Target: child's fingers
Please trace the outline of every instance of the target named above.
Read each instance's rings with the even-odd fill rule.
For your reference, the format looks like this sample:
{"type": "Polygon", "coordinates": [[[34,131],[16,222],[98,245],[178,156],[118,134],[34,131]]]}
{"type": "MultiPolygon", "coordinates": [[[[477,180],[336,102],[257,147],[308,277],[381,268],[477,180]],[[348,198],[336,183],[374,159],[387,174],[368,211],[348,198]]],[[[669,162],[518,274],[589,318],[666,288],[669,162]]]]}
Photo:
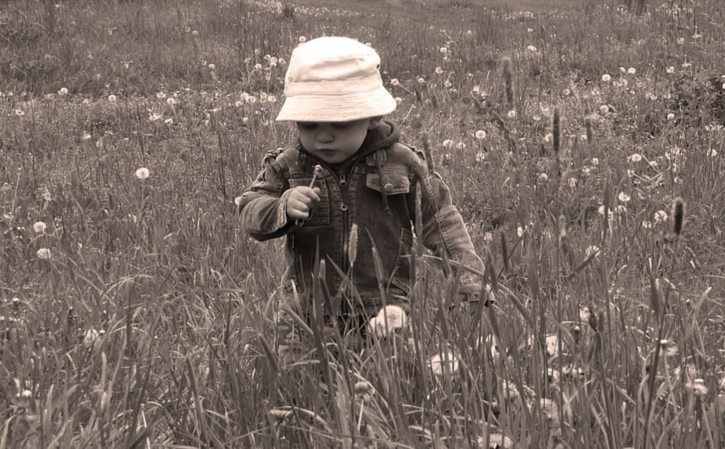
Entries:
{"type": "Polygon", "coordinates": [[[290,217],[295,218],[307,218],[308,212],[310,208],[311,203],[310,199],[303,195],[298,195],[292,194],[288,199],[286,205],[287,213],[290,217]]]}
{"type": "Polygon", "coordinates": [[[318,187],[312,188],[306,187],[302,187],[298,190],[304,197],[310,201],[309,205],[319,202],[320,198],[319,196],[320,190],[318,187]]]}

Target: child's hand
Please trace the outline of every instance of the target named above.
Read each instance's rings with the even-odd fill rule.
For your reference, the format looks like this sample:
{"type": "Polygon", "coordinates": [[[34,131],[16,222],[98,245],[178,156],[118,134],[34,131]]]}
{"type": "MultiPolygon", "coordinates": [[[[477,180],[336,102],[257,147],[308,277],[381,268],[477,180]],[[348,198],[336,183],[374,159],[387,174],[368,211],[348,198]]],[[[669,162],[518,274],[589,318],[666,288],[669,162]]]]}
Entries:
{"type": "Polygon", "coordinates": [[[320,201],[320,189],[316,187],[312,188],[305,186],[299,186],[292,189],[287,199],[286,209],[287,215],[290,219],[307,219],[313,206],[320,201]]]}

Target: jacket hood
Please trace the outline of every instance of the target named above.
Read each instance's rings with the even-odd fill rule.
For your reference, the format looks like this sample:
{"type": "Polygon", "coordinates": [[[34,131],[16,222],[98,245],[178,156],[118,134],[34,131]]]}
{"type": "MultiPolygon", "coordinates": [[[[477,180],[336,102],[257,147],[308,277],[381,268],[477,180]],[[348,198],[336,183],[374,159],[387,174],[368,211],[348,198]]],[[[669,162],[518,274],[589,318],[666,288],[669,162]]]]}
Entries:
{"type": "Polygon", "coordinates": [[[356,160],[367,156],[382,148],[386,148],[398,141],[400,134],[399,128],[391,122],[385,121],[380,121],[379,125],[375,128],[369,131],[360,149],[351,159],[356,160]]]}

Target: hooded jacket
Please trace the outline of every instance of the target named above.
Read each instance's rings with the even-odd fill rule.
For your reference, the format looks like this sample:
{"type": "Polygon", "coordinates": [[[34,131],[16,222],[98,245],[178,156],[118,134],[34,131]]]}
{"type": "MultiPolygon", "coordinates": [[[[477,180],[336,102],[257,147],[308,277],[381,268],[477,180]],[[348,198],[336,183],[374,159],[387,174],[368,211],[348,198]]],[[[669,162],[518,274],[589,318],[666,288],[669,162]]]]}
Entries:
{"type": "MultiPolygon", "coordinates": [[[[239,206],[242,226],[251,237],[261,241],[286,235],[285,251],[289,276],[302,298],[309,298],[312,288],[312,278],[317,256],[325,262],[325,276],[327,287],[333,296],[340,291],[346,277],[352,279],[367,318],[375,315],[385,299],[386,303],[404,302],[411,290],[411,258],[416,210],[416,196],[420,197],[421,229],[415,231],[417,238],[437,256],[458,262],[483,273],[483,263],[476,253],[460,213],[452,203],[449,190],[437,173],[429,173],[423,154],[399,142],[399,130],[390,122],[381,122],[377,127],[369,131],[360,149],[343,164],[332,166],[309,153],[301,146],[269,152],[264,158],[262,171],[240,197],[239,206]],[[321,166],[313,185],[320,189],[320,199],[304,222],[296,222],[287,216],[286,201],[291,188],[311,185],[317,164],[321,166]]],[[[475,292],[480,291],[480,279],[469,274],[462,276],[462,288],[475,292]]]]}

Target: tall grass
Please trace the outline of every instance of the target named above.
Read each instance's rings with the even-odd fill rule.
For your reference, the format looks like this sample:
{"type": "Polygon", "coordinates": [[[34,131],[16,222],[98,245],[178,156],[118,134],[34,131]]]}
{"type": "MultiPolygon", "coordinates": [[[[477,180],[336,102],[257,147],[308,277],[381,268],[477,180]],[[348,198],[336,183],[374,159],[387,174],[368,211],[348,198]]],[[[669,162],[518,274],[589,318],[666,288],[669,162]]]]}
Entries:
{"type": "MultiPolygon", "coordinates": [[[[725,115],[724,9],[717,1],[651,3],[644,15],[611,2],[529,13],[515,7],[488,9],[473,3],[445,10],[439,4],[359,5],[348,10],[325,10],[308,1],[293,5],[241,1],[203,2],[44,2],[8,1],[0,14],[0,115],[0,230],[0,380],[0,448],[43,447],[482,447],[621,448],[720,447],[723,443],[723,259],[725,115]],[[460,305],[456,292],[461,269],[415,248],[416,283],[405,325],[395,332],[375,326],[367,339],[299,318],[301,340],[292,354],[278,347],[275,319],[283,296],[281,242],[255,243],[242,234],[232,201],[256,175],[265,151],[293,143],[291,128],[275,123],[287,57],[300,38],[343,33],[372,44],[382,54],[385,83],[401,103],[391,118],[403,125],[405,142],[424,148],[429,163],[446,179],[486,265],[480,301],[460,305]],[[435,8],[440,16],[422,26],[409,9],[435,8]],[[436,269],[449,264],[448,279],[436,269]]],[[[318,306],[328,299],[319,272],[315,278],[318,306]]],[[[394,324],[394,316],[381,315],[381,323],[394,324]]]]}

